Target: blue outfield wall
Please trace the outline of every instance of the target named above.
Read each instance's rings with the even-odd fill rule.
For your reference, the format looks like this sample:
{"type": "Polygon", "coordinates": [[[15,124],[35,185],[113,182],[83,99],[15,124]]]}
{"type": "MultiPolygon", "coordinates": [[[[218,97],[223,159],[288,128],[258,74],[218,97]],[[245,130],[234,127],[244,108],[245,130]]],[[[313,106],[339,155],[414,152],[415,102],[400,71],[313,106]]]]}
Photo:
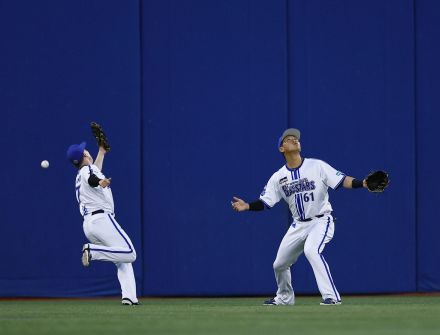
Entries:
{"type": "MultiPolygon", "coordinates": [[[[337,286],[341,294],[428,291],[440,291],[439,252],[435,242],[440,228],[434,219],[437,194],[431,178],[435,175],[435,132],[437,99],[440,24],[437,20],[440,4],[434,0],[348,1],[289,0],[189,1],[168,0],[104,1],[64,1],[44,0],[37,3],[4,1],[0,6],[0,35],[4,45],[1,55],[0,108],[2,115],[0,141],[8,161],[0,167],[4,178],[0,204],[0,232],[5,242],[0,244],[2,255],[7,255],[0,273],[0,296],[99,296],[120,294],[114,265],[98,262],[84,270],[79,259],[85,238],[74,194],[75,171],[63,158],[68,145],[85,140],[93,143],[87,124],[93,120],[103,123],[113,146],[104,164],[104,173],[112,177],[117,219],[132,239],[139,257],[134,265],[139,294],[152,296],[193,295],[266,295],[277,291],[272,266],[280,242],[289,224],[289,213],[285,203],[260,213],[234,213],[229,206],[233,195],[249,200],[256,200],[272,173],[284,163],[276,149],[277,138],[286,127],[293,126],[302,129],[303,156],[323,159],[341,171],[360,178],[373,169],[384,168],[391,174],[391,187],[378,196],[361,190],[329,191],[337,220],[335,237],[324,251],[337,286]],[[43,158],[52,163],[48,171],[38,167],[43,158]]],[[[319,293],[310,266],[303,256],[293,268],[293,282],[296,293],[319,293]]]]}
{"type": "Polygon", "coordinates": [[[417,163],[416,175],[417,179],[417,196],[416,200],[417,208],[417,233],[418,239],[417,248],[418,264],[417,273],[418,291],[440,291],[440,250],[438,246],[438,238],[440,234],[440,226],[436,220],[438,203],[440,202],[440,197],[435,181],[438,167],[440,163],[440,158],[437,154],[438,150],[438,141],[437,136],[438,132],[440,101],[438,90],[440,86],[440,66],[438,61],[440,57],[440,46],[438,42],[440,35],[440,23],[438,19],[440,12],[440,4],[433,0],[417,0],[415,8],[416,36],[416,121],[416,137],[417,149],[415,158],[417,163]]]}
{"type": "Polygon", "coordinates": [[[143,151],[145,156],[143,189],[145,260],[144,294],[150,295],[259,294],[273,290],[272,263],[276,253],[276,248],[286,228],[287,216],[283,207],[262,215],[238,215],[232,212],[230,204],[233,195],[253,200],[258,197],[273,170],[281,161],[275,150],[277,133],[284,128],[287,116],[286,101],[286,54],[284,10],[285,2],[276,0],[242,1],[157,1],[145,1],[143,23],[144,66],[143,151]]]}
{"type": "MultiPolygon", "coordinates": [[[[400,158],[415,153],[414,128],[414,85],[413,10],[412,1],[346,1],[326,2],[314,0],[289,2],[289,53],[291,62],[289,68],[289,124],[303,129],[302,142],[303,156],[321,158],[350,176],[361,178],[374,169],[384,169],[391,174],[391,186],[383,195],[371,194],[357,190],[341,189],[329,192],[337,220],[335,237],[325,250],[326,258],[332,268],[332,274],[336,284],[342,292],[351,293],[366,292],[403,292],[416,290],[415,160],[407,160],[403,165],[400,158]]],[[[316,287],[310,266],[303,261],[294,272],[298,289],[316,293],[316,287]]]]}
{"type": "MultiPolygon", "coordinates": [[[[139,2],[123,2],[114,0],[90,1],[68,1],[44,0],[40,1],[2,1],[0,7],[0,32],[3,45],[1,55],[0,106],[2,117],[0,141],[6,159],[1,168],[3,183],[0,205],[0,233],[4,240],[0,245],[0,251],[4,256],[0,273],[0,296],[89,296],[118,294],[119,290],[115,266],[111,264],[96,264],[85,270],[80,263],[82,244],[86,242],[82,229],[82,222],[75,196],[75,169],[64,159],[68,145],[85,140],[90,142],[91,153],[95,156],[97,149],[90,133],[89,122],[93,120],[101,122],[110,135],[112,150],[105,161],[103,171],[112,177],[117,219],[132,238],[134,245],[141,247],[141,226],[139,206],[141,189],[138,183],[127,183],[127,176],[140,176],[139,142],[140,138],[139,114],[140,101],[139,2]],[[49,159],[50,167],[46,170],[39,168],[42,159],[49,159]]],[[[139,257],[135,265],[138,283],[142,283],[142,253],[138,251],[139,257]]]]}

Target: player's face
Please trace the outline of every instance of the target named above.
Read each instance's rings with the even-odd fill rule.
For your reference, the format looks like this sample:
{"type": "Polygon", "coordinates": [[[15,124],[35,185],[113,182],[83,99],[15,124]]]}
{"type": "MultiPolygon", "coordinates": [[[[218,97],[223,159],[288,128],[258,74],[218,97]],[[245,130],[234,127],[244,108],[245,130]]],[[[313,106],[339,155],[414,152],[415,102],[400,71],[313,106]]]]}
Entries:
{"type": "Polygon", "coordinates": [[[283,153],[294,152],[296,151],[299,152],[301,151],[301,146],[299,140],[294,136],[288,136],[283,140],[282,145],[282,146],[280,149],[283,153]]]}
{"type": "Polygon", "coordinates": [[[93,164],[93,159],[89,152],[86,150],[85,149],[83,154],[84,158],[84,162],[86,162],[88,164],[93,164]]]}

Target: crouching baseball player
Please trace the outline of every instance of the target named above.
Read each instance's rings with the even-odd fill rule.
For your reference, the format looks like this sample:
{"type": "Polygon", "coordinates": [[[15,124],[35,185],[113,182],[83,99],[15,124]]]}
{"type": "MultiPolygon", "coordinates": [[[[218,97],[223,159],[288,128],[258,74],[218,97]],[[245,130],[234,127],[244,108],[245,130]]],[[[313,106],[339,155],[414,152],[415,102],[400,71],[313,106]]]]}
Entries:
{"type": "Polygon", "coordinates": [[[78,170],[75,186],[76,195],[80,212],[84,219],[83,228],[85,234],[90,243],[83,245],[82,264],[87,268],[92,261],[111,261],[116,265],[118,278],[121,288],[123,305],[139,305],[136,293],[136,284],[132,264],[136,258],[136,253],[131,240],[118,223],[114,214],[114,203],[110,186],[111,178],[106,178],[102,172],[104,156],[110,148],[100,125],[98,130],[94,129],[92,123],[92,129],[99,145],[99,150],[95,162],[86,148],[86,142],[71,145],[67,151],[67,158],[78,170]]]}
{"type": "Polygon", "coordinates": [[[328,188],[336,189],[342,185],[345,188],[366,188],[372,192],[383,192],[389,181],[387,172],[381,171],[373,172],[363,180],[357,180],[338,171],[322,160],[301,157],[300,133],[298,129],[290,128],[283,133],[278,142],[278,149],[284,156],[287,163],[272,175],[260,196],[258,200],[248,203],[238,197],[234,197],[231,203],[233,209],[238,212],[247,211],[262,211],[265,207],[270,208],[283,199],[287,202],[293,217],[293,221],[281,242],[273,266],[278,289],[275,297],[264,302],[264,305],[292,305],[296,302],[292,286],[290,268],[303,252],[310,263],[312,267],[322,299],[320,304],[329,306],[341,304],[341,298],[331,275],[330,268],[323,256],[324,247],[332,240],[334,233],[334,220],[332,214],[332,207],[329,201],[328,188]]]}

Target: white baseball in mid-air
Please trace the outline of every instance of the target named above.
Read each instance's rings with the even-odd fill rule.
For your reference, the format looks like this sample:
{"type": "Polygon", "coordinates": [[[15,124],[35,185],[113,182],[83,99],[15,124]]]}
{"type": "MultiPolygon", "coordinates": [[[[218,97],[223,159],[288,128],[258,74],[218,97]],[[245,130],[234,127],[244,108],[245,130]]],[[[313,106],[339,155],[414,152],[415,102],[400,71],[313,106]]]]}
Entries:
{"type": "Polygon", "coordinates": [[[41,163],[41,167],[45,169],[49,167],[49,162],[47,160],[43,160],[41,163]]]}

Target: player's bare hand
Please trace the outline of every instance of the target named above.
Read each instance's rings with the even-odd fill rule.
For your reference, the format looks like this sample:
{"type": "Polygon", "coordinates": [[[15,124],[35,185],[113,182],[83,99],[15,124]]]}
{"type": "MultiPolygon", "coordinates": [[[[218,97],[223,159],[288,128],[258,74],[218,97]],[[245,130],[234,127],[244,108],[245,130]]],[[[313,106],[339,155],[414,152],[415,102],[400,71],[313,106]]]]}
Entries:
{"type": "Polygon", "coordinates": [[[103,154],[106,154],[108,152],[103,146],[99,146],[99,152],[103,154]]]}
{"type": "Polygon", "coordinates": [[[99,185],[104,188],[108,186],[108,184],[109,186],[111,182],[111,178],[105,178],[99,181],[99,185]]]}
{"type": "Polygon", "coordinates": [[[231,203],[232,209],[238,212],[249,210],[249,204],[247,203],[243,200],[239,198],[235,197],[233,197],[233,201],[231,201],[231,203]]]}

